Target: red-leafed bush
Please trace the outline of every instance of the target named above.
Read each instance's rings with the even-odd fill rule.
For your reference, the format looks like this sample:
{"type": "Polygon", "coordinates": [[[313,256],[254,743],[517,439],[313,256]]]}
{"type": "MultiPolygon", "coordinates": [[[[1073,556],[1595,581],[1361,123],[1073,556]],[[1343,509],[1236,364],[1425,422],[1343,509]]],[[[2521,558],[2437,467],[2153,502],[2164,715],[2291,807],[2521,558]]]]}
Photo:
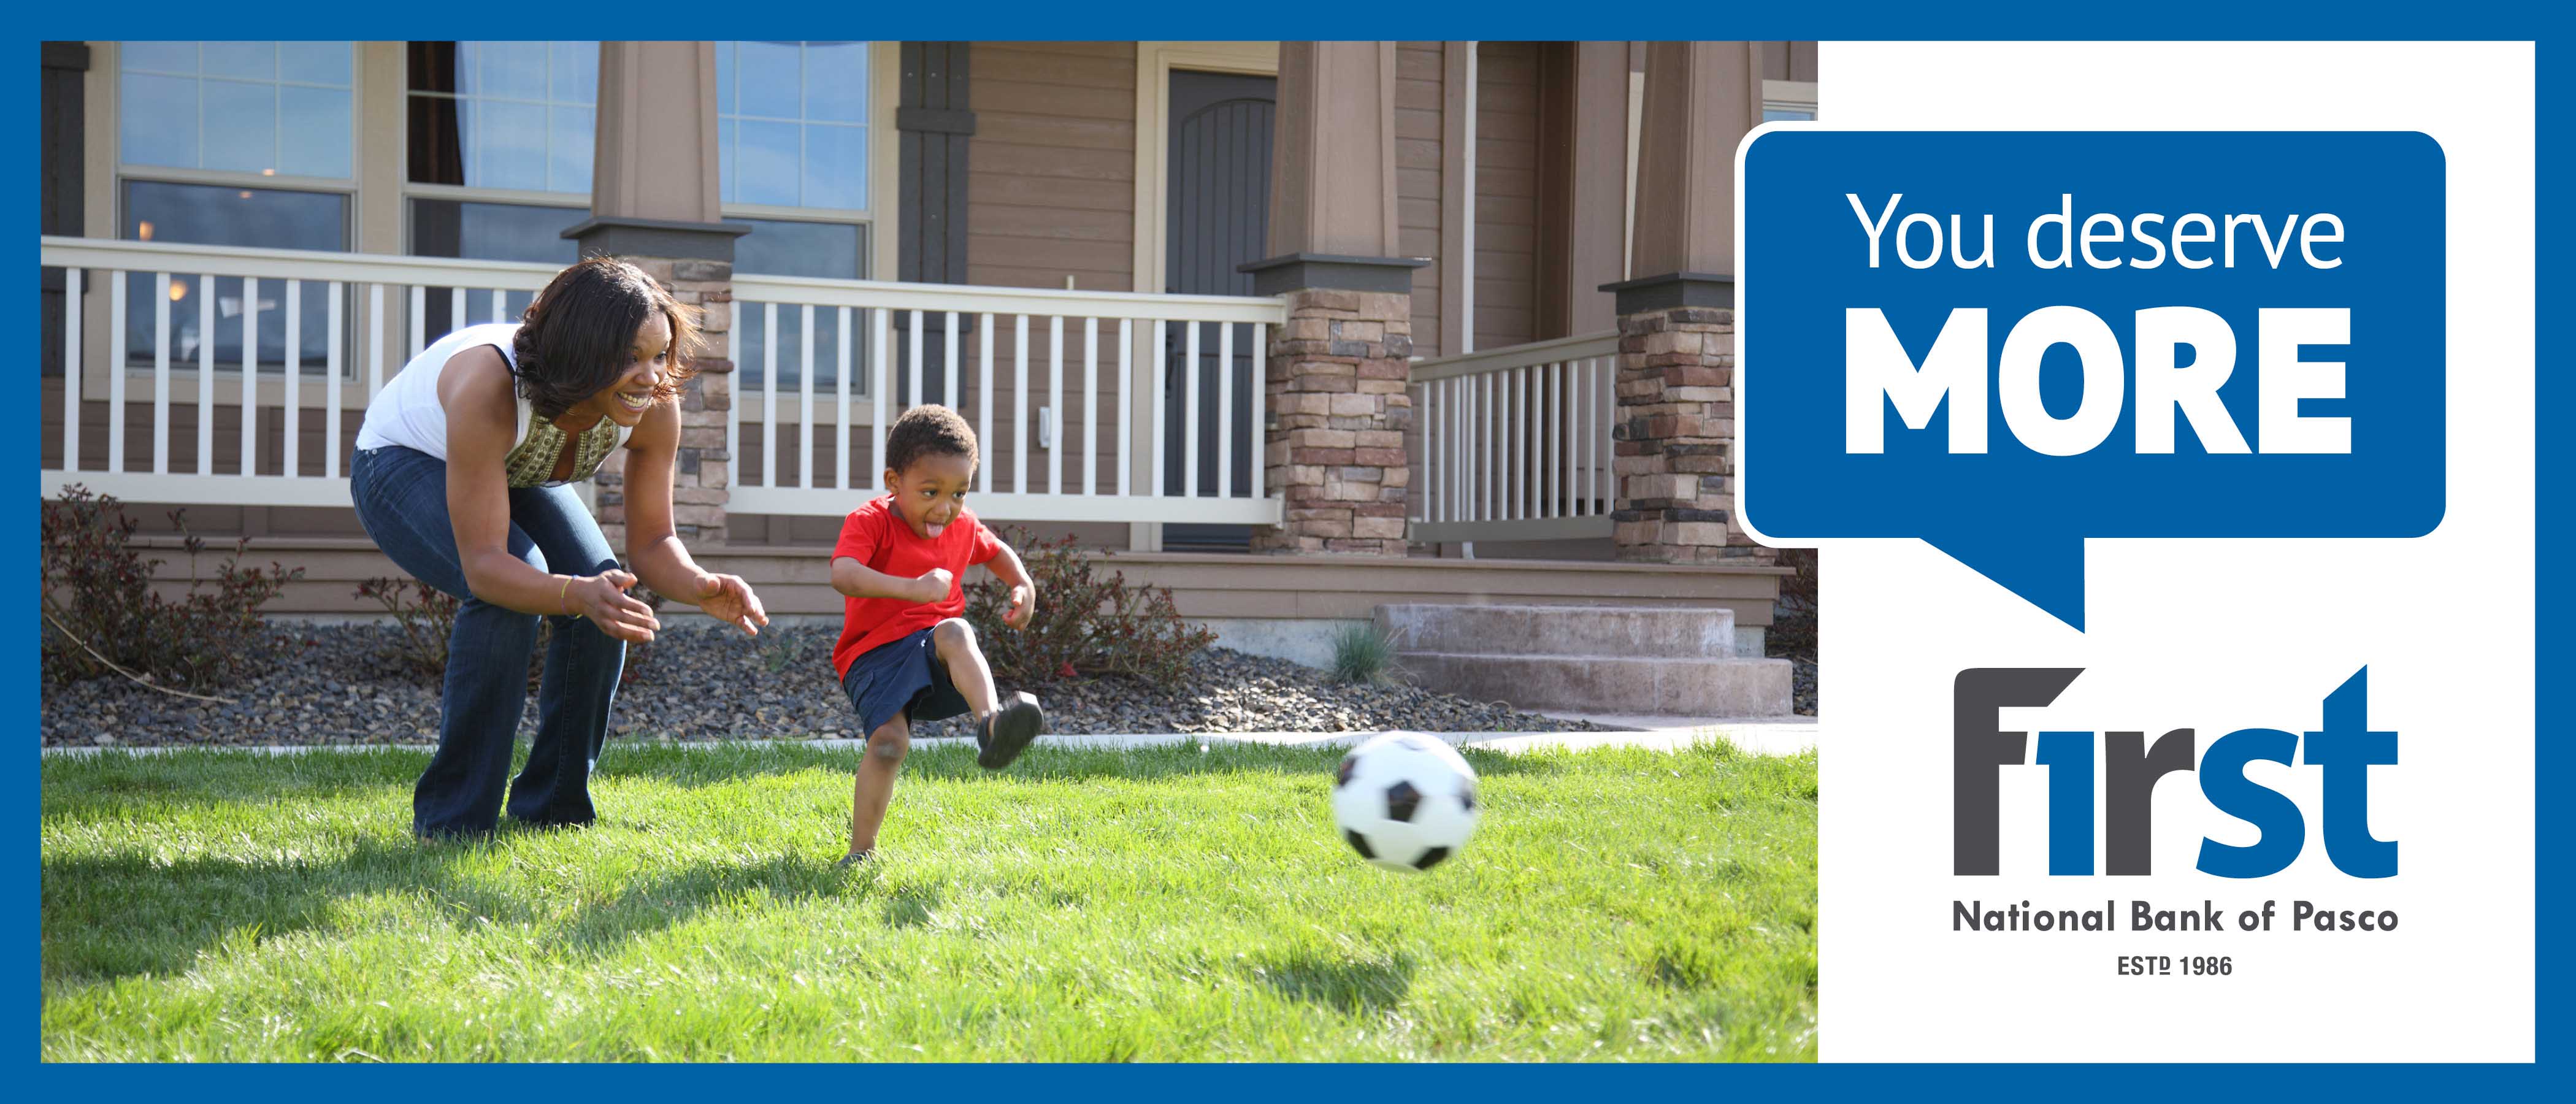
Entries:
{"type": "Polygon", "coordinates": [[[1180,683],[1191,656],[1215,641],[1214,632],[1188,624],[1178,617],[1168,588],[1127,585],[1121,572],[1099,573],[1100,558],[1080,548],[1071,534],[1054,541],[1031,543],[1026,530],[1006,526],[997,534],[1017,550],[1036,589],[1036,612],[1024,629],[1010,629],[1001,620],[1008,607],[1008,587],[993,579],[968,589],[965,618],[974,626],[997,680],[1015,683],[1045,682],[1082,676],[1119,675],[1167,689],[1180,683]]]}
{"type": "Polygon", "coordinates": [[[174,602],[153,591],[152,574],[165,561],[145,558],[133,538],[139,523],[125,514],[118,500],[75,485],[66,488],[56,500],[42,502],[40,592],[45,621],[40,633],[44,669],[56,680],[89,678],[121,669],[154,684],[206,689],[229,684],[247,672],[274,643],[258,609],[304,572],[272,563],[267,569],[239,565],[248,538],[241,539],[210,581],[197,571],[204,540],[186,531],[183,509],[168,512],[173,526],[181,534],[191,569],[186,597],[174,602]]]}

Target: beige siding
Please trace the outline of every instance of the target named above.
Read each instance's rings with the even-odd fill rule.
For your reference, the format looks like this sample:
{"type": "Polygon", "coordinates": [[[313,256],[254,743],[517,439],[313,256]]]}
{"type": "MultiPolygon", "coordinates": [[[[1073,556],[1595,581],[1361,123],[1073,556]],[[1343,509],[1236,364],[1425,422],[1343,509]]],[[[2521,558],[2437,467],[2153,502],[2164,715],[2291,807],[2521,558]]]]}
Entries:
{"type": "MultiPolygon", "coordinates": [[[[973,45],[969,95],[977,126],[968,153],[968,282],[984,286],[1063,288],[1127,291],[1133,284],[1136,53],[1133,42],[980,42],[973,45]]],[[[1066,492],[1080,490],[1083,448],[1098,447],[1100,490],[1116,490],[1114,435],[1121,394],[1114,320],[1102,320],[1098,342],[1099,440],[1083,440],[1082,320],[1066,320],[1064,406],[1058,439],[1066,492]]],[[[996,391],[992,432],[981,444],[994,491],[1010,490],[1013,466],[1022,462],[1009,395],[1014,373],[1013,317],[998,316],[992,334],[975,332],[960,341],[961,413],[978,421],[980,363],[985,342],[993,344],[996,391]]],[[[793,518],[738,529],[736,540],[825,545],[837,532],[838,518],[793,518]]],[[[1028,383],[1034,398],[1026,418],[1034,434],[1035,407],[1045,402],[1051,358],[1045,319],[1032,319],[1028,383]]],[[[759,479],[762,454],[757,428],[744,428],[742,477],[759,479]]],[[[1025,461],[1032,489],[1047,489],[1047,451],[1031,449],[1025,461]]],[[[783,459],[795,456],[795,429],[785,426],[775,447],[783,459]]],[[[860,458],[872,453],[870,429],[853,433],[851,447],[860,458]]],[[[818,440],[817,464],[836,471],[832,440],[818,440]]],[[[1104,526],[1098,538],[1123,544],[1125,529],[1104,526]]],[[[942,361],[924,363],[925,380],[944,374],[942,361]]],[[[925,333],[939,333],[945,318],[925,318],[925,333]]],[[[980,328],[972,319],[961,321],[961,331],[980,328]]],[[[871,472],[862,481],[871,488],[879,481],[871,472]]]]}
{"type": "Polygon", "coordinates": [[[1817,81],[1816,43],[1811,41],[1785,42],[1774,41],[1760,43],[1764,80],[1811,82],[1817,81]]]}
{"type": "Polygon", "coordinates": [[[1132,286],[1136,60],[1133,43],[982,42],[974,44],[970,96],[977,128],[969,149],[969,273],[974,284],[1062,288],[1068,274],[1083,288],[1125,290],[1132,286]]]}
{"type": "Polygon", "coordinates": [[[1414,354],[1427,357],[1440,355],[1441,291],[1446,278],[1441,261],[1443,142],[1443,42],[1399,42],[1398,46],[1395,121],[1399,250],[1404,256],[1430,258],[1433,264],[1414,271],[1412,307],[1414,354]]]}
{"type": "Polygon", "coordinates": [[[1538,218],[1538,117],[1537,50],[1533,43],[1485,42],[1479,45],[1478,69],[1475,283],[1474,331],[1476,348],[1488,349],[1534,341],[1538,218]]]}
{"type": "MultiPolygon", "coordinates": [[[[1533,561],[1398,559],[1304,555],[1258,556],[1176,553],[1118,553],[1105,564],[1133,583],[1172,588],[1177,611],[1185,618],[1365,619],[1375,605],[1392,602],[1583,604],[1648,602],[1733,609],[1740,627],[1768,627],[1782,569],[1533,561]]],[[[352,596],[356,582],[400,572],[364,539],[281,538],[251,544],[252,559],[305,567],[306,575],[266,608],[271,613],[340,615],[381,613],[380,606],[352,596]]],[[[829,587],[829,555],[823,548],[740,548],[700,552],[696,558],[708,570],[741,575],[758,590],[768,611],[777,616],[838,616],[842,601],[829,587]]],[[[1038,531],[1052,538],[1074,527],[1089,547],[1101,527],[1043,526],[1038,531]]],[[[185,572],[185,557],[156,550],[166,561],[160,576],[171,579],[185,572]]],[[[986,577],[980,568],[970,574],[970,583],[986,577]]],[[[181,593],[184,583],[164,587],[181,593]]]]}

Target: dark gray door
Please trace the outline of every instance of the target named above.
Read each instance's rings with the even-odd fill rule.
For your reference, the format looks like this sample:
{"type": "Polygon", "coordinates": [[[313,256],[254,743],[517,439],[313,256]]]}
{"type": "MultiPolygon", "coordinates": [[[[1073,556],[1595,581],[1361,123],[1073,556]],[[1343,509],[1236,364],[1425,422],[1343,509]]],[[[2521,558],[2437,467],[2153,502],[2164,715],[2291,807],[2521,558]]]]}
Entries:
{"type": "MultiPolygon", "coordinates": [[[[1166,176],[1166,292],[1184,294],[1250,295],[1253,281],[1236,266],[1264,258],[1276,94],[1275,77],[1176,71],[1170,76],[1166,176]]],[[[1200,325],[1200,356],[1190,362],[1185,326],[1169,326],[1163,359],[1165,394],[1165,489],[1174,494],[1186,486],[1187,464],[1196,468],[1198,494],[1215,497],[1219,490],[1218,418],[1232,421],[1232,492],[1249,498],[1252,469],[1261,460],[1252,447],[1252,427],[1263,408],[1262,396],[1252,393],[1251,342],[1260,339],[1256,326],[1234,325],[1232,359],[1221,358],[1219,325],[1200,325]],[[1192,372],[1198,376],[1199,437],[1197,453],[1188,455],[1184,414],[1192,372]],[[1232,409],[1220,409],[1220,377],[1232,374],[1232,409]]],[[[1243,549],[1250,542],[1248,526],[1168,523],[1164,528],[1164,546],[1171,549],[1243,549]]]]}

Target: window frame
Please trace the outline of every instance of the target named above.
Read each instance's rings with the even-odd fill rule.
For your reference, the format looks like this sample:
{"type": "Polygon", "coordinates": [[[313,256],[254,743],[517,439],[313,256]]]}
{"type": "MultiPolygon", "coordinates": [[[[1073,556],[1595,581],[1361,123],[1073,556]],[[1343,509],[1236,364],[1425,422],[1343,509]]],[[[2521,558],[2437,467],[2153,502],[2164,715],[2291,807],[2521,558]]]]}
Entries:
{"type": "MultiPolygon", "coordinates": [[[[554,208],[578,213],[566,225],[578,224],[592,209],[595,191],[565,192],[414,182],[410,179],[409,103],[416,94],[409,86],[407,51],[400,75],[402,132],[395,141],[397,210],[400,227],[400,248],[404,256],[418,256],[412,203],[416,199],[554,208]]],[[[596,176],[597,97],[591,105],[594,118],[592,169],[595,186],[596,176]]],[[[466,100],[462,94],[435,94],[432,98],[466,100]]]]}
{"type": "MultiPolygon", "coordinates": [[[[598,104],[595,92],[590,109],[593,113],[593,137],[591,152],[594,188],[577,193],[454,184],[414,182],[410,176],[410,104],[416,96],[460,102],[481,98],[498,99],[519,104],[530,102],[501,97],[471,97],[461,94],[418,93],[410,87],[408,40],[403,40],[402,71],[398,75],[400,88],[399,132],[394,144],[396,217],[399,224],[398,247],[403,257],[420,257],[414,201],[423,200],[541,208],[566,212],[566,228],[589,218],[596,192],[598,104]]],[[[481,311],[469,304],[467,324],[472,325],[481,311]]],[[[602,44],[593,41],[595,73],[600,60],[596,55],[602,44]]],[[[553,101],[542,101],[551,110],[553,101]]]]}
{"type": "MultiPolygon", "coordinates": [[[[596,182],[598,107],[596,93],[590,106],[593,116],[592,168],[594,187],[580,192],[566,192],[413,182],[410,178],[409,104],[415,96],[464,102],[470,99],[490,99],[513,103],[538,103],[550,109],[556,106],[552,101],[525,101],[493,96],[468,96],[457,93],[424,93],[410,89],[407,51],[399,74],[401,133],[395,137],[397,165],[396,180],[401,198],[402,240],[405,255],[411,255],[410,199],[416,196],[445,200],[539,206],[570,206],[586,211],[590,210],[596,182]]],[[[595,41],[591,44],[596,54],[602,44],[595,41]]],[[[406,47],[414,40],[403,40],[397,44],[406,47]]],[[[598,70],[599,58],[594,56],[594,72],[598,70]]]]}
{"type": "MultiPolygon", "coordinates": [[[[342,179],[257,172],[184,168],[128,163],[122,159],[123,40],[91,40],[93,80],[86,86],[89,165],[107,169],[104,182],[92,178],[83,188],[90,202],[87,231],[94,237],[121,241],[127,217],[127,183],[135,182],[332,194],[342,196],[341,253],[355,252],[363,221],[360,176],[365,154],[366,92],[365,41],[351,39],[350,176],[342,179]]],[[[110,324],[105,273],[84,281],[84,345],[95,342],[96,354],[84,352],[81,381],[84,394],[104,394],[116,365],[107,362],[107,328],[110,324]]],[[[216,369],[216,402],[238,405],[241,382],[240,365],[219,363],[216,369]]],[[[362,346],[345,327],[341,360],[343,385],[359,377],[362,346]]],[[[197,378],[198,360],[177,358],[175,352],[168,369],[173,380],[197,378]]],[[[133,365],[131,349],[124,370],[129,381],[155,377],[153,365],[133,365]]],[[[309,378],[298,372],[291,377],[318,397],[326,383],[318,372],[309,378]]],[[[282,366],[273,385],[282,388],[290,377],[282,366]]],[[[263,390],[271,385],[272,375],[262,368],[259,381],[263,390]]]]}
{"type": "MultiPolygon", "coordinates": [[[[130,163],[123,161],[122,129],[123,39],[92,43],[94,71],[105,71],[104,91],[107,102],[109,156],[114,166],[118,226],[122,226],[122,182],[130,178],[174,183],[356,193],[364,138],[364,41],[349,40],[351,72],[350,94],[349,175],[345,177],[317,177],[264,172],[187,168],[130,163]]],[[[198,132],[202,143],[205,111],[200,93],[198,132]]]]}
{"type": "Polygon", "coordinates": [[[1762,82],[1762,111],[1782,110],[1787,111],[1804,111],[1810,115],[1809,122],[1818,116],[1818,82],[1771,80],[1767,79],[1762,82]]]}
{"type": "MultiPolygon", "coordinates": [[[[900,148],[896,125],[896,100],[900,93],[901,41],[868,40],[869,81],[865,146],[869,172],[868,205],[864,210],[724,202],[720,203],[720,217],[859,225],[864,226],[860,281],[881,281],[896,265],[896,243],[879,228],[895,225],[899,194],[900,148]]],[[[709,40],[711,50],[717,41],[741,40],[709,40]]]]}
{"type": "MultiPolygon", "coordinates": [[[[850,225],[861,227],[860,281],[884,282],[896,266],[898,241],[883,229],[897,227],[900,189],[900,136],[896,131],[896,102],[900,95],[901,40],[868,40],[869,69],[866,146],[869,172],[868,207],[864,210],[721,202],[720,218],[850,225]]],[[[746,325],[742,299],[728,305],[735,315],[727,335],[728,342],[736,341],[746,325]]],[[[861,327],[862,338],[854,343],[853,359],[864,366],[871,353],[861,327]]],[[[865,376],[853,379],[853,398],[867,394],[865,376]]],[[[740,348],[728,346],[740,372],[744,372],[740,348]]],[[[856,410],[852,416],[863,425],[868,413],[856,410]]]]}

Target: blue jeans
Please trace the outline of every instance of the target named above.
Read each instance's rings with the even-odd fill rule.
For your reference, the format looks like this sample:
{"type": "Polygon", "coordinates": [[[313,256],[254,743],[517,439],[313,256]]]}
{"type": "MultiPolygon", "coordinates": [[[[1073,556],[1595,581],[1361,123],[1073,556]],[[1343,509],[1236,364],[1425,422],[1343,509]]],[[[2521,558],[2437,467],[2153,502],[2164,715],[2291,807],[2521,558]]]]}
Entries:
{"type": "MultiPolygon", "coordinates": [[[[526,695],[526,675],[539,617],[484,602],[469,592],[448,510],[446,462],[414,449],[394,446],[357,452],[351,468],[352,495],[360,521],[377,546],[409,575],[461,601],[449,642],[438,749],[415,789],[415,835],[440,836],[488,833],[496,826],[526,695]]],[[[596,815],[586,785],[604,742],[624,660],[624,645],[582,616],[549,616],[552,632],[539,692],[539,723],[528,760],[509,792],[508,812],[516,819],[536,825],[589,824],[596,815]]],[[[600,528],[570,487],[509,489],[508,552],[541,571],[588,576],[619,566],[600,528]]]]}

